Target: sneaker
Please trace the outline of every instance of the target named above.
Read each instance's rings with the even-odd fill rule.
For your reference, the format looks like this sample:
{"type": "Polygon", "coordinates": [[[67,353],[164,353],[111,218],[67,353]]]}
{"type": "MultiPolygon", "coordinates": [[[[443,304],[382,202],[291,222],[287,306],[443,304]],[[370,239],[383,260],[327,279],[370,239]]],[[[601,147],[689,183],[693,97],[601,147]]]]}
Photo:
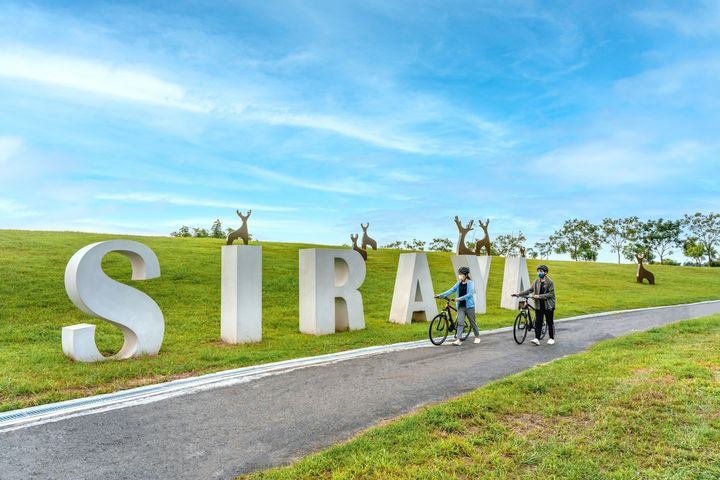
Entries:
{"type": "Polygon", "coordinates": [[[534,345],[538,346],[540,345],[540,341],[536,338],[532,339],[531,343],[534,345]]]}
{"type": "Polygon", "coordinates": [[[474,344],[479,344],[481,341],[482,340],[478,337],[477,336],[474,340],[474,344]]]}
{"type": "Polygon", "coordinates": [[[549,345],[553,345],[555,344],[555,340],[551,338],[551,339],[548,340],[547,344],[549,345]]]}
{"type": "Polygon", "coordinates": [[[462,343],[460,339],[457,339],[451,343],[451,345],[460,346],[462,343]]]}

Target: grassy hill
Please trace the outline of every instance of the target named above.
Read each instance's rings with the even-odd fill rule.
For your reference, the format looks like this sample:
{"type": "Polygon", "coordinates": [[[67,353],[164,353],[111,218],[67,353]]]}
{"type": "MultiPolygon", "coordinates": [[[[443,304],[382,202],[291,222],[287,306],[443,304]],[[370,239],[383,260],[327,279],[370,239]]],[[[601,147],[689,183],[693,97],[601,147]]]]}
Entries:
{"type": "MultiPolygon", "coordinates": [[[[216,239],[149,237],[79,233],[0,230],[0,411],[110,391],[224,369],[367,346],[426,338],[427,324],[398,325],[387,322],[400,250],[370,251],[366,279],[361,289],[364,300],[366,330],[318,337],[298,333],[298,250],[318,245],[263,243],[263,342],[255,345],[225,345],[219,341],[220,315],[220,249],[225,241],[216,239]],[[77,309],[67,297],[64,287],[64,269],[72,254],[89,243],[116,238],[134,239],[148,245],[160,258],[161,278],[130,283],[131,264],[119,254],[108,255],[103,263],[107,274],[147,293],[160,305],[166,321],[165,337],[160,356],[92,364],[73,363],[63,355],[61,347],[61,327],[80,323],[97,323],[97,346],[106,356],[117,352],[122,344],[122,333],[106,322],[96,321],[77,309]]],[[[656,266],[647,267],[655,273],[657,286],[635,284],[633,265],[547,261],[556,284],[559,318],[601,311],[673,304],[720,298],[720,269],[656,266]]],[[[488,315],[478,316],[481,329],[511,325],[515,313],[498,308],[505,259],[494,257],[488,287],[488,315]]],[[[455,279],[449,253],[427,253],[436,291],[448,289],[455,279]]],[[[529,260],[531,270],[540,262],[529,260]]]]}

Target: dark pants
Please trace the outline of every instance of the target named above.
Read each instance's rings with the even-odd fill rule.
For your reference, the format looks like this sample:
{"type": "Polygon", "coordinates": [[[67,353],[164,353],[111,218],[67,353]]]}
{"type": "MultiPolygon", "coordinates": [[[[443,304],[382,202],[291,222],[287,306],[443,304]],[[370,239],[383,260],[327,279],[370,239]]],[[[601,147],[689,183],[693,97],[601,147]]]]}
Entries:
{"type": "Polygon", "coordinates": [[[549,339],[554,339],[554,309],[550,310],[540,309],[536,311],[535,330],[535,334],[537,339],[539,340],[541,335],[541,330],[543,321],[543,317],[544,318],[548,326],[549,339]]]}

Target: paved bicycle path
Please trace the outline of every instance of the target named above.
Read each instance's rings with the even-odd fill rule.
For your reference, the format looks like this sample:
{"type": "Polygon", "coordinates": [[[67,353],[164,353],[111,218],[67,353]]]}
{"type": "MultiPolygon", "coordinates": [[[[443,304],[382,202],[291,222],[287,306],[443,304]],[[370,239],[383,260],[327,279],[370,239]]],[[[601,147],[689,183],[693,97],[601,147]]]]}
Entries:
{"type": "Polygon", "coordinates": [[[443,401],[474,389],[488,382],[554,359],[581,351],[598,341],[652,328],[676,321],[720,312],[720,301],[617,313],[557,323],[557,345],[551,346],[515,345],[509,332],[483,335],[482,343],[411,349],[295,370],[227,387],[222,387],[156,402],[61,420],[0,433],[0,476],[3,480],[20,479],[161,479],[231,479],[241,473],[286,464],[302,456],[347,439],[362,429],[432,402],[443,401]],[[458,372],[454,365],[468,365],[463,374],[458,372]]]}

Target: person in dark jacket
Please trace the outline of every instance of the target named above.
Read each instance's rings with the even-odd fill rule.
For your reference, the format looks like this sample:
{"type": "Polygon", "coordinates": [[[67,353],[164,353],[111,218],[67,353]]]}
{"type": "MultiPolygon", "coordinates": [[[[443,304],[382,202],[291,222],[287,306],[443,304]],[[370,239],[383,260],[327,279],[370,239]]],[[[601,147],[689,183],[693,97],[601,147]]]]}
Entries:
{"type": "Polygon", "coordinates": [[[556,303],[554,283],[548,276],[549,268],[545,265],[540,265],[537,269],[537,278],[529,289],[512,295],[515,296],[526,296],[531,294],[532,298],[536,300],[536,306],[535,334],[536,338],[531,341],[535,346],[540,345],[540,337],[543,320],[544,318],[548,326],[549,339],[547,343],[552,346],[555,342],[554,335],[554,315],[556,303]]]}

